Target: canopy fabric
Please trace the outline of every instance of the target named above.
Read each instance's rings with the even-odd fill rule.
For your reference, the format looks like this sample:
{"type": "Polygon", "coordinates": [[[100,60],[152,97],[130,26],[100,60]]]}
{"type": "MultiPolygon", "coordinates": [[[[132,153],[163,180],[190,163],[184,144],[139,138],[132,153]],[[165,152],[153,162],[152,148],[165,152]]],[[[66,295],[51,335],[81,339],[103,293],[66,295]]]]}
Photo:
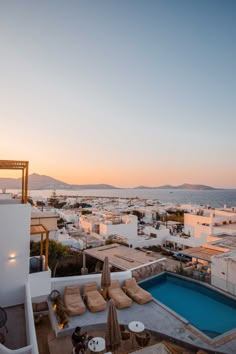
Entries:
{"type": "Polygon", "coordinates": [[[110,273],[109,262],[108,257],[105,257],[103,267],[101,278],[101,287],[103,290],[104,297],[106,298],[107,294],[107,290],[108,288],[111,284],[111,277],[110,273]]]}
{"type": "Polygon", "coordinates": [[[118,349],[121,343],[121,334],[119,325],[118,321],[116,308],[113,300],[111,299],[109,302],[108,315],[107,319],[106,334],[106,344],[107,350],[111,350],[113,351],[118,349]]]}

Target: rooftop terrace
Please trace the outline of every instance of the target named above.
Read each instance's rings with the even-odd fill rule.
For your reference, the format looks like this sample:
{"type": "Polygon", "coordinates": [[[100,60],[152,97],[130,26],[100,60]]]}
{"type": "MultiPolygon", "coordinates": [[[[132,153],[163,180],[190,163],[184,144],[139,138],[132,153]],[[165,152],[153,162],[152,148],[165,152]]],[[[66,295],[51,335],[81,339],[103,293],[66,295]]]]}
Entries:
{"type": "MultiPolygon", "coordinates": [[[[165,307],[157,301],[152,301],[141,306],[134,302],[130,308],[119,310],[117,310],[118,322],[127,325],[130,321],[141,321],[144,325],[146,330],[150,331],[154,337],[159,338],[159,340],[167,338],[186,347],[193,348],[201,348],[207,351],[207,353],[217,353],[232,354],[236,352],[236,338],[235,334],[215,342],[199,332],[190,326],[188,322],[165,307]]],[[[63,343],[68,346],[69,353],[71,349],[71,344],[70,339],[74,328],[78,325],[88,332],[89,334],[96,330],[103,331],[103,337],[104,337],[107,319],[108,310],[108,306],[104,311],[93,313],[87,310],[83,315],[70,317],[70,326],[62,330],[61,334],[56,339],[55,335],[49,339],[54,341],[54,345],[59,346],[55,343],[63,343]]],[[[52,309],[52,307],[49,303],[50,316],[54,316],[53,323],[55,319],[55,314],[52,309]]],[[[55,351],[55,349],[50,353],[63,354],[66,352],[55,351]]],[[[132,352],[135,350],[128,347],[125,352],[132,352]]],[[[149,353],[147,348],[145,353],[149,353]]],[[[53,344],[49,342],[49,346],[53,344]]],[[[124,353],[123,351],[117,353],[124,353]]]]}

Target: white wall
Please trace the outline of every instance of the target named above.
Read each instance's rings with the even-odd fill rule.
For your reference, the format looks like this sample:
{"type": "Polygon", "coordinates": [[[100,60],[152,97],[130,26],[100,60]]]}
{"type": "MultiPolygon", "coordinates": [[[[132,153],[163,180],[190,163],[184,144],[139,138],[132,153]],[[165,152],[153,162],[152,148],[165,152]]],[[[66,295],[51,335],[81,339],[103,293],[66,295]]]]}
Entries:
{"type": "Polygon", "coordinates": [[[234,295],[236,295],[236,253],[235,251],[222,255],[223,256],[218,256],[212,257],[211,270],[211,284],[217,287],[234,295]]]}
{"type": "Polygon", "coordinates": [[[46,271],[45,271],[29,274],[29,283],[31,295],[32,298],[34,298],[47,295],[50,294],[51,290],[51,270],[49,269],[46,271]]]}
{"type": "Polygon", "coordinates": [[[158,242],[157,238],[144,239],[142,238],[136,237],[138,238],[130,240],[129,245],[131,246],[132,244],[132,248],[137,248],[137,247],[141,248],[145,247],[161,245],[158,242]]]}
{"type": "Polygon", "coordinates": [[[69,210],[59,210],[57,211],[61,218],[62,218],[67,222],[77,223],[79,221],[79,217],[78,212],[73,211],[69,210]]]}
{"type": "MultiPolygon", "coordinates": [[[[101,288],[101,274],[88,274],[90,275],[86,275],[67,277],[61,277],[51,278],[51,290],[57,289],[63,295],[65,286],[72,286],[79,285],[82,292],[83,285],[87,283],[94,282],[98,283],[97,284],[99,289],[101,288]]],[[[123,285],[124,280],[132,277],[132,272],[128,270],[129,271],[117,272],[112,272],[111,275],[111,279],[114,280],[119,280],[121,285],[123,285]]]]}
{"type": "Polygon", "coordinates": [[[101,223],[100,226],[100,235],[103,236],[107,237],[114,234],[126,237],[127,239],[132,238],[137,236],[137,217],[133,215],[128,215],[130,216],[126,216],[122,217],[122,221],[125,223],[117,224],[101,223]]]}
{"type": "Polygon", "coordinates": [[[30,289],[29,284],[26,284],[25,289],[25,304],[24,302],[25,310],[26,329],[27,339],[27,343],[32,346],[31,349],[31,353],[34,354],[38,354],[38,348],[36,336],[34,320],[33,311],[32,306],[30,289]]]}
{"type": "Polygon", "coordinates": [[[28,280],[29,272],[29,255],[30,233],[30,214],[31,208],[30,204],[5,204],[0,206],[0,235],[1,239],[0,256],[0,302],[2,307],[24,303],[24,287],[28,280]],[[15,254],[16,258],[15,260],[9,260],[8,258],[11,254],[15,254]]]}
{"type": "Polygon", "coordinates": [[[184,223],[185,231],[188,227],[191,231],[191,228],[195,228],[196,225],[209,224],[210,226],[212,222],[212,218],[210,214],[209,216],[209,213],[205,216],[196,215],[196,214],[185,213],[184,216],[184,223]]]}
{"type": "Polygon", "coordinates": [[[194,247],[198,247],[203,245],[205,242],[205,240],[200,240],[193,237],[185,238],[177,236],[173,236],[169,235],[166,240],[167,241],[172,242],[178,244],[178,246],[194,247]]]}
{"type": "Polygon", "coordinates": [[[93,230],[93,224],[92,220],[88,220],[85,218],[81,217],[79,221],[80,221],[80,225],[82,229],[83,229],[87,232],[92,232],[93,230]]]}
{"type": "Polygon", "coordinates": [[[207,236],[211,234],[212,233],[212,229],[211,226],[205,226],[201,224],[197,224],[194,226],[188,225],[184,225],[184,231],[186,234],[190,234],[193,237],[197,239],[201,240],[202,243],[206,242],[207,236]]]}

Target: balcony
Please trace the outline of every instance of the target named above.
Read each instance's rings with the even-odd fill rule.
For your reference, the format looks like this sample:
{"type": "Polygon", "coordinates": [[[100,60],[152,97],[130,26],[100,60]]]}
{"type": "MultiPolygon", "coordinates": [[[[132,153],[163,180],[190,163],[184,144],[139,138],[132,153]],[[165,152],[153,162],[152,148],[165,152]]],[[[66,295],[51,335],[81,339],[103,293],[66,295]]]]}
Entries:
{"type": "Polygon", "coordinates": [[[0,353],[3,354],[15,353],[24,354],[38,354],[38,350],[36,336],[34,328],[34,323],[32,307],[30,292],[28,285],[26,285],[24,291],[24,299],[22,304],[6,307],[4,308],[6,312],[7,316],[7,323],[6,321],[7,330],[1,327],[1,332],[2,336],[0,344],[0,353]]]}

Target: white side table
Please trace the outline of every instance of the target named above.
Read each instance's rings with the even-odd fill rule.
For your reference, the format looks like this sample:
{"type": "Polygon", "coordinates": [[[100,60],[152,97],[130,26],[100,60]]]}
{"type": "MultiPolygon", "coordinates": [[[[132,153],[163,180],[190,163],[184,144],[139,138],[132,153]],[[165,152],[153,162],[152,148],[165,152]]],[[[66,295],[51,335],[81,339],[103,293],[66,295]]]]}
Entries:
{"type": "Polygon", "coordinates": [[[129,330],[134,333],[139,333],[143,331],[144,331],[145,327],[143,323],[138,321],[133,321],[129,323],[128,326],[129,330]]]}
{"type": "Polygon", "coordinates": [[[88,343],[88,347],[91,352],[100,353],[98,352],[103,352],[105,349],[105,342],[104,338],[100,337],[95,337],[91,339],[88,343]]]}

